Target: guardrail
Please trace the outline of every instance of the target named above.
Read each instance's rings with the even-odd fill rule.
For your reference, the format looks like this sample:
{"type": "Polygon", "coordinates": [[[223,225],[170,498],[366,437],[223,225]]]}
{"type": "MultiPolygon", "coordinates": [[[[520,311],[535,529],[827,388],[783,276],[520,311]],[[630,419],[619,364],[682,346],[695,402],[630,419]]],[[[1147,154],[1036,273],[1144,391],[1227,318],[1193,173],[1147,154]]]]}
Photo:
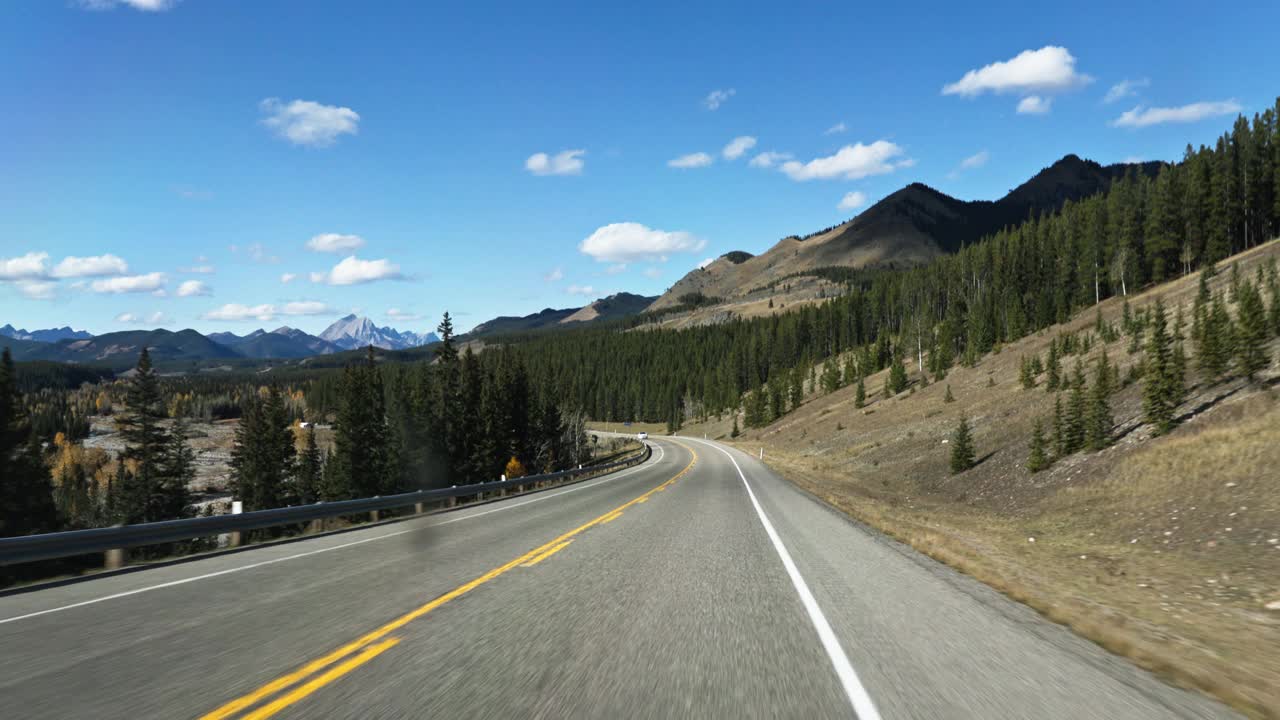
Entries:
{"type": "Polygon", "coordinates": [[[387,496],[329,502],[232,514],[6,538],[0,538],[0,566],[106,552],[108,568],[122,564],[124,548],[162,544],[225,534],[235,537],[246,531],[366,513],[376,522],[380,511],[415,506],[415,514],[423,512],[427,503],[446,499],[451,507],[460,498],[498,492],[505,495],[507,490],[533,484],[538,490],[546,483],[560,480],[571,481],[640,464],[652,455],[651,447],[646,443],[642,451],[633,457],[607,464],[465,486],[411,492],[387,496]]]}

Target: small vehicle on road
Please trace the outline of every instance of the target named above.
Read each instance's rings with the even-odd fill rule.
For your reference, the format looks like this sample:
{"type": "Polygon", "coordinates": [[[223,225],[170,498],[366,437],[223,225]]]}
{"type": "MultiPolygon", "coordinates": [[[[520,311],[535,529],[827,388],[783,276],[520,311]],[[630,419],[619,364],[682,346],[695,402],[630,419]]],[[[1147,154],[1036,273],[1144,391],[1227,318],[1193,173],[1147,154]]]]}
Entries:
{"type": "Polygon", "coordinates": [[[637,439],[641,441],[645,441],[648,437],[647,432],[641,432],[637,433],[637,439]]]}

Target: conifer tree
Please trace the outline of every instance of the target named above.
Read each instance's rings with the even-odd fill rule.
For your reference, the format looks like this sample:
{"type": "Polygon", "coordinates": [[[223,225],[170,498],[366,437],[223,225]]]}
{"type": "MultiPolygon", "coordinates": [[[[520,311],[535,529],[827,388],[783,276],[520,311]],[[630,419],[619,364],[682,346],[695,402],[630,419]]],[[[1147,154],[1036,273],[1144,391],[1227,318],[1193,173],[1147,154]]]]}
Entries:
{"type": "Polygon", "coordinates": [[[1058,351],[1058,344],[1057,337],[1051,340],[1048,355],[1048,359],[1046,363],[1046,371],[1047,375],[1046,390],[1049,392],[1056,392],[1059,388],[1061,381],[1061,368],[1058,351]]]}
{"type": "Polygon", "coordinates": [[[1032,433],[1029,444],[1029,456],[1026,468],[1033,473],[1039,472],[1049,467],[1049,461],[1046,452],[1046,443],[1041,419],[1037,417],[1033,422],[1032,433]]]}
{"type": "Polygon", "coordinates": [[[1076,452],[1084,446],[1085,438],[1085,415],[1086,411],[1085,390],[1085,378],[1082,364],[1078,360],[1070,387],[1069,397],[1065,409],[1063,422],[1064,430],[1064,454],[1070,454],[1076,452]]]}
{"type": "Polygon", "coordinates": [[[951,388],[950,384],[947,384],[945,389],[944,402],[946,403],[950,403],[955,401],[951,388]]]}
{"type": "Polygon", "coordinates": [[[860,409],[865,406],[866,392],[864,379],[860,374],[857,379],[855,394],[855,407],[860,409]]]}
{"type": "Polygon", "coordinates": [[[167,414],[159,386],[159,381],[150,360],[149,353],[144,346],[126,394],[125,411],[117,421],[125,446],[121,456],[135,463],[132,471],[126,470],[114,490],[115,520],[128,524],[174,519],[190,515],[188,483],[191,478],[189,458],[180,457],[186,442],[185,437],[174,437],[162,427],[161,422],[167,414]]]}
{"type": "Polygon", "coordinates": [[[1208,381],[1212,383],[1220,379],[1227,370],[1234,344],[1234,330],[1232,322],[1220,295],[1216,293],[1212,297],[1210,308],[1207,312],[1207,319],[1201,332],[1202,336],[1197,351],[1197,359],[1199,367],[1208,381]]]}
{"type": "Polygon", "coordinates": [[[5,347],[0,358],[0,537],[5,537],[52,531],[56,529],[57,514],[49,472],[41,461],[39,448],[31,432],[30,424],[17,391],[15,370],[9,348],[5,347]]]}
{"type": "Polygon", "coordinates": [[[737,420],[736,412],[732,422],[732,428],[730,434],[730,438],[736,438],[740,436],[740,432],[737,420]]]}
{"type": "Polygon", "coordinates": [[[952,436],[951,444],[952,448],[950,463],[951,474],[958,474],[973,467],[975,463],[975,451],[970,428],[966,417],[962,416],[952,436]]]}
{"type": "Polygon", "coordinates": [[[230,461],[232,491],[248,511],[282,507],[295,501],[290,486],[294,468],[295,454],[293,435],[288,424],[288,417],[278,388],[272,384],[265,398],[253,398],[246,405],[236,433],[230,461]]]}
{"type": "Polygon", "coordinates": [[[1090,391],[1085,420],[1085,446],[1092,451],[1099,451],[1109,444],[1113,421],[1110,405],[1110,397],[1113,379],[1105,348],[1097,364],[1094,383],[1090,391]]]}
{"type": "Polygon", "coordinates": [[[894,360],[891,365],[886,387],[886,398],[899,394],[907,388],[908,383],[907,374],[903,363],[899,360],[894,360]]]}
{"type": "Polygon", "coordinates": [[[1244,280],[1238,291],[1236,355],[1240,370],[1248,379],[1253,380],[1256,374],[1270,363],[1266,346],[1268,339],[1267,320],[1261,298],[1257,290],[1251,282],[1244,280]]]}
{"type": "Polygon", "coordinates": [[[344,368],[335,428],[333,456],[327,464],[326,481],[324,495],[327,500],[370,497],[388,492],[390,472],[389,433],[386,420],[384,391],[373,349],[369,348],[365,362],[344,368]]]}
{"type": "Polygon", "coordinates": [[[295,487],[298,500],[300,504],[310,504],[316,502],[319,498],[322,481],[322,459],[317,444],[314,425],[307,429],[305,449],[299,454],[295,487]]]}
{"type": "Polygon", "coordinates": [[[1024,355],[1021,360],[1020,371],[1020,382],[1025,389],[1031,389],[1035,387],[1035,378],[1032,374],[1032,367],[1028,358],[1024,355]]]}
{"type": "Polygon", "coordinates": [[[1144,380],[1144,406],[1145,422],[1152,424],[1156,434],[1165,434],[1173,427],[1175,408],[1183,390],[1174,385],[1174,365],[1172,344],[1167,329],[1167,316],[1162,300],[1157,299],[1153,319],[1153,323],[1146,350],[1144,380]]]}
{"type": "Polygon", "coordinates": [[[1060,395],[1055,395],[1053,422],[1052,430],[1054,454],[1055,458],[1062,457],[1067,453],[1066,448],[1067,446],[1066,429],[1062,404],[1060,395]]]}

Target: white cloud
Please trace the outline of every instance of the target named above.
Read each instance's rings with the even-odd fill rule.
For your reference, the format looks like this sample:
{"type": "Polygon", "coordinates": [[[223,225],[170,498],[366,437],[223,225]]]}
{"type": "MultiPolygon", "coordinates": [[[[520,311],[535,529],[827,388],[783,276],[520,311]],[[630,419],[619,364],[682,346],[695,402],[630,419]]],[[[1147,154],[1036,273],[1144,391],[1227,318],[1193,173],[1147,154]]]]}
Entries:
{"type": "Polygon", "coordinates": [[[736,90],[732,88],[727,89],[718,89],[711,91],[703,101],[703,104],[710,110],[716,110],[729,99],[736,94],[736,90]]]}
{"type": "Polygon", "coordinates": [[[990,155],[989,151],[984,149],[975,154],[964,159],[960,164],[960,169],[975,169],[983,166],[989,161],[990,155]]]}
{"type": "Polygon", "coordinates": [[[713,163],[713,158],[708,154],[704,152],[698,152],[680,156],[667,162],[668,167],[685,169],[705,167],[713,163]]]}
{"type": "Polygon", "coordinates": [[[370,260],[362,260],[353,255],[342,260],[327,273],[311,273],[312,282],[340,286],[366,283],[380,280],[403,279],[399,266],[386,259],[370,260]]]}
{"type": "Polygon", "coordinates": [[[283,284],[287,284],[293,281],[298,277],[298,273],[283,273],[280,277],[280,282],[283,284]]]}
{"type": "Polygon", "coordinates": [[[349,252],[362,248],[367,243],[362,237],[352,234],[323,233],[314,236],[307,241],[306,248],[314,252],[331,253],[349,252]]]}
{"type": "Polygon", "coordinates": [[[843,197],[838,205],[838,209],[843,210],[854,210],[867,204],[868,197],[864,192],[858,191],[854,191],[848,193],[843,197]]]}
{"type": "Polygon", "coordinates": [[[16,284],[19,290],[25,297],[35,300],[52,300],[56,295],[57,282],[38,280],[18,280],[16,284]]]}
{"type": "Polygon", "coordinates": [[[329,105],[298,99],[285,103],[277,98],[268,98],[260,102],[260,108],[264,115],[263,124],[275,131],[278,135],[294,144],[321,147],[332,145],[341,134],[357,134],[360,115],[350,108],[329,105]]]}
{"type": "Polygon", "coordinates": [[[1035,95],[1031,95],[1020,100],[1016,108],[1017,114],[1047,114],[1050,110],[1052,100],[1049,98],[1035,95]]]}
{"type": "Polygon", "coordinates": [[[706,241],[684,231],[669,232],[650,228],[639,223],[625,222],[601,226],[580,244],[579,250],[600,262],[627,263],[647,260],[665,262],[671,254],[679,252],[695,252],[705,247],[706,241]]]}
{"type": "Polygon", "coordinates": [[[1076,59],[1065,47],[1047,46],[1037,50],[1025,50],[1010,60],[992,63],[979,69],[969,71],[958,81],[944,86],[941,94],[974,97],[987,92],[1025,94],[1065,91],[1092,82],[1092,77],[1075,72],[1076,59]]]}
{"type": "Polygon", "coordinates": [[[215,271],[215,267],[208,265],[195,265],[197,266],[181,267],[179,268],[179,272],[191,274],[213,274],[215,271]]]}
{"type": "Polygon", "coordinates": [[[543,276],[544,281],[552,283],[557,282],[563,279],[564,275],[562,268],[557,267],[552,270],[543,276]]]}
{"type": "Polygon", "coordinates": [[[132,324],[143,324],[155,326],[172,321],[163,311],[156,311],[144,316],[131,312],[123,312],[114,317],[116,322],[132,324]]]}
{"type": "Polygon", "coordinates": [[[206,320],[237,322],[255,319],[261,321],[272,321],[277,315],[294,316],[303,316],[333,314],[335,310],[321,301],[296,301],[287,303],[280,307],[266,303],[252,306],[236,303],[226,304],[214,310],[204,313],[201,317],[206,320]]]}
{"type": "Polygon", "coordinates": [[[769,168],[780,162],[792,159],[794,157],[791,153],[770,151],[766,151],[757,154],[750,160],[749,165],[752,167],[769,168]]]}
{"type": "Polygon", "coordinates": [[[402,310],[398,308],[390,308],[385,313],[385,317],[393,320],[402,321],[415,321],[420,320],[422,316],[419,314],[402,310]]]}
{"type": "Polygon", "coordinates": [[[83,277],[97,277],[123,274],[128,272],[128,265],[123,259],[111,254],[105,254],[100,256],[80,257],[70,256],[65,258],[53,268],[52,276],[60,278],[83,277]]]}
{"type": "Polygon", "coordinates": [[[176,296],[181,297],[206,296],[211,294],[211,289],[207,284],[202,281],[194,280],[189,280],[181,283],[176,292],[176,296]]]}
{"type": "Polygon", "coordinates": [[[1112,86],[1104,97],[1103,102],[1109,104],[1124,98],[1137,95],[1139,89],[1147,88],[1150,84],[1150,79],[1142,78],[1144,79],[1132,80],[1126,79],[1112,86]]]}
{"type": "Polygon", "coordinates": [[[587,151],[583,149],[574,149],[572,150],[565,150],[553,155],[541,152],[533,154],[526,160],[525,169],[536,175],[575,175],[580,174],[585,164],[582,157],[587,151]]]}
{"type": "Polygon", "coordinates": [[[708,257],[697,264],[698,269],[703,269],[710,265],[716,259],[712,257],[708,257]]]}
{"type": "Polygon", "coordinates": [[[1146,108],[1139,106],[1125,112],[1110,124],[1116,127],[1126,127],[1139,128],[1168,123],[1190,123],[1211,117],[1239,113],[1244,108],[1233,99],[1224,101],[1198,102],[1178,107],[1162,108],[1146,108]]]}
{"type": "Polygon", "coordinates": [[[7,281],[45,278],[49,274],[46,265],[49,255],[44,252],[29,252],[22,256],[11,258],[0,258],[0,281],[7,281]]]}
{"type": "Polygon", "coordinates": [[[96,10],[107,10],[121,5],[145,12],[158,12],[167,10],[173,7],[179,0],[82,0],[81,5],[87,9],[96,10]]]}
{"type": "Polygon", "coordinates": [[[781,170],[794,180],[803,181],[814,179],[842,179],[855,180],[870,176],[890,173],[901,167],[908,167],[914,162],[908,159],[897,160],[904,152],[902,148],[891,142],[879,140],[867,145],[860,143],[844,146],[834,155],[817,158],[806,163],[792,160],[781,164],[781,170]]]}
{"type": "Polygon", "coordinates": [[[293,301],[285,304],[280,310],[281,314],[293,316],[333,314],[334,310],[322,302],[316,301],[293,301]]]}
{"type": "Polygon", "coordinates": [[[275,256],[268,256],[265,247],[260,243],[253,243],[246,248],[251,260],[258,263],[275,263],[279,262],[279,258],[275,256]]]}
{"type": "Polygon", "coordinates": [[[238,322],[253,319],[264,321],[270,321],[276,316],[275,306],[268,304],[262,304],[254,306],[246,306],[241,304],[231,303],[226,304],[215,310],[204,313],[201,317],[206,320],[238,322]]]}
{"type": "Polygon", "coordinates": [[[650,267],[643,271],[643,274],[647,277],[652,279],[656,279],[660,277],[663,273],[662,269],[657,267],[650,267]]]}
{"type": "Polygon", "coordinates": [[[843,122],[839,122],[827,129],[823,134],[828,135],[838,134],[846,132],[847,128],[846,124],[843,122]]]}
{"type": "Polygon", "coordinates": [[[743,155],[757,144],[757,138],[750,136],[739,136],[730,141],[724,148],[722,152],[724,158],[731,160],[735,160],[743,155]]]}
{"type": "Polygon", "coordinates": [[[116,294],[163,291],[163,286],[166,281],[165,273],[153,272],[139,275],[124,276],[95,280],[89,286],[91,290],[97,293],[103,293],[116,294]]]}
{"type": "Polygon", "coordinates": [[[565,289],[567,293],[588,296],[595,295],[596,291],[594,287],[589,285],[583,286],[574,284],[565,289]]]}

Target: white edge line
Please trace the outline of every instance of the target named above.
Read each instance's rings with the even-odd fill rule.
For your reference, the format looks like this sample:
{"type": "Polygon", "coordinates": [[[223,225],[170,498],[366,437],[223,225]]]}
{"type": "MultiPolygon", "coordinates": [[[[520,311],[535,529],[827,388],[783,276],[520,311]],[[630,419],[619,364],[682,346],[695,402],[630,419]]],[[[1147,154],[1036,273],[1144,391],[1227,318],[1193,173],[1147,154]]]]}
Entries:
{"type": "Polygon", "coordinates": [[[774,527],[762,508],[736,459],[725,449],[716,444],[697,438],[681,438],[709,445],[720,451],[730,460],[742,481],[755,510],[786,570],[833,665],[834,669],[859,720],[880,720],[880,716],[871,698],[859,679],[833,630],[774,527]]]}
{"type": "MultiPolygon", "coordinates": [[[[651,466],[641,466],[606,476],[595,481],[537,497],[513,504],[504,504],[495,508],[436,523],[430,523],[412,528],[278,558],[271,559],[236,567],[122,592],[8,618],[0,619],[0,625],[14,622],[143,593],[221,576],[332,551],[351,547],[374,541],[398,536],[428,528],[475,518],[501,511],[512,509],[579,490],[597,486],[651,466]]],[[[655,444],[660,454],[656,462],[660,462],[665,456],[662,446],[655,444]]]]}

